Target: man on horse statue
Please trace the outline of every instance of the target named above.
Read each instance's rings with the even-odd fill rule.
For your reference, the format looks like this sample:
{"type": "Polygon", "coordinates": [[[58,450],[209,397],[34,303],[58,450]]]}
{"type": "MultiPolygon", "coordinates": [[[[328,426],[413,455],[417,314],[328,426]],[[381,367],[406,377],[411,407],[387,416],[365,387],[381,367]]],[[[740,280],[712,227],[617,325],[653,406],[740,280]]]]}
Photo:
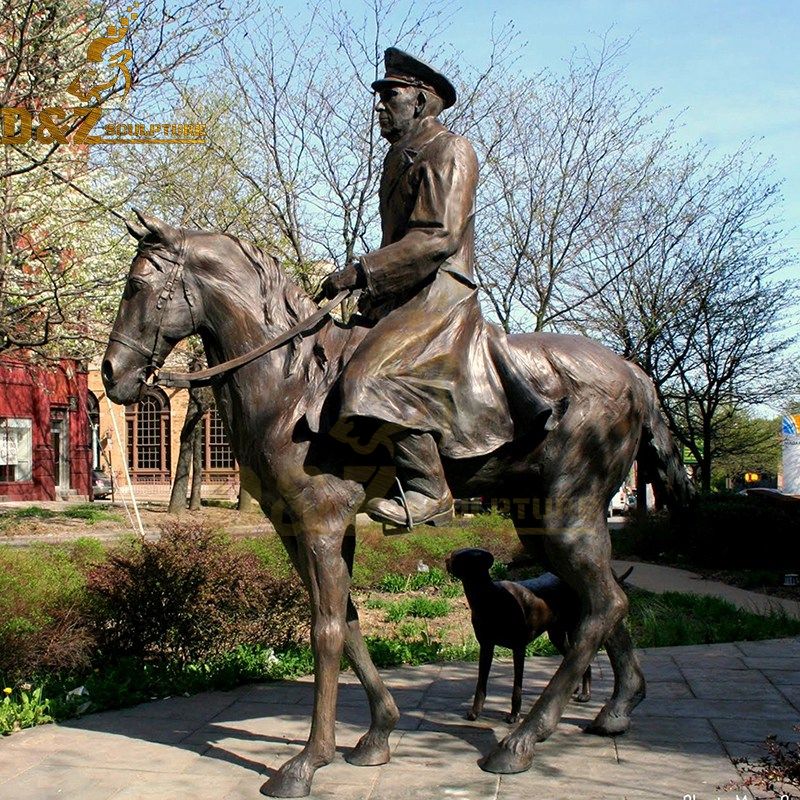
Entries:
{"type": "Polygon", "coordinates": [[[365,509],[373,519],[396,525],[446,522],[453,516],[453,499],[445,478],[441,458],[467,458],[489,453],[525,432],[542,431],[552,424],[551,411],[513,360],[504,333],[483,320],[473,278],[475,197],[478,175],[477,157],[469,141],[445,128],[436,117],[456,102],[456,91],[448,79],[425,63],[397,49],[385,50],[386,76],[371,85],[380,97],[376,107],[381,135],[390,142],[380,184],[381,247],[325,278],[319,296],[332,297],[344,289],[362,289],[359,301],[360,323],[370,325],[340,377],[338,419],[346,422],[387,424],[401,492],[399,498],[372,498],[365,509]]]}

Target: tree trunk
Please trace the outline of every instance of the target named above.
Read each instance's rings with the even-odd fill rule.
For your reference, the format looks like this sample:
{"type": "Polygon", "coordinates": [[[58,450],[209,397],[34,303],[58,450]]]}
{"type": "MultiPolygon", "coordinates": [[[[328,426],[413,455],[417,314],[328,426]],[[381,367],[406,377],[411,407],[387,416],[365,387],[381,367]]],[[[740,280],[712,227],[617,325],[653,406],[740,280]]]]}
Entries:
{"type": "Polygon", "coordinates": [[[190,391],[187,412],[180,435],[180,447],[174,482],[172,487],[168,510],[169,514],[180,514],[186,510],[187,494],[189,482],[190,466],[192,462],[193,446],[193,439],[195,430],[199,431],[198,424],[202,419],[203,413],[201,406],[194,392],[190,391]]]}
{"type": "Polygon", "coordinates": [[[698,468],[700,469],[701,489],[703,493],[709,493],[711,489],[711,458],[712,436],[710,422],[704,421],[703,430],[703,453],[698,459],[698,468]]]}
{"type": "Polygon", "coordinates": [[[255,499],[247,490],[240,481],[240,485],[237,509],[241,512],[248,512],[254,510],[255,499]]]}
{"type": "Polygon", "coordinates": [[[239,464],[239,476],[240,484],[238,508],[239,512],[246,512],[258,510],[260,502],[260,486],[259,481],[254,472],[246,466],[239,464]]]}
{"type": "Polygon", "coordinates": [[[194,432],[192,443],[193,458],[192,469],[192,473],[191,494],[189,506],[190,511],[200,510],[201,504],[202,470],[202,426],[196,425],[194,432]]]}
{"type": "Polygon", "coordinates": [[[636,515],[640,518],[646,517],[647,513],[647,476],[641,462],[637,462],[636,475],[636,515]]]}

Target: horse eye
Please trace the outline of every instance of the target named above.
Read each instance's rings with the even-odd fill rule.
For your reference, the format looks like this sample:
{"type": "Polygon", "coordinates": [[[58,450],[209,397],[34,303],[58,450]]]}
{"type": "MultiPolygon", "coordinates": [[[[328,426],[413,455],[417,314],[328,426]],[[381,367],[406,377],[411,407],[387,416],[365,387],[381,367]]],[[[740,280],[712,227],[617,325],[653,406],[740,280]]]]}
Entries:
{"type": "Polygon", "coordinates": [[[129,276],[125,286],[124,293],[125,298],[127,299],[134,295],[138,291],[146,286],[146,282],[140,278],[133,276],[129,276]]]}

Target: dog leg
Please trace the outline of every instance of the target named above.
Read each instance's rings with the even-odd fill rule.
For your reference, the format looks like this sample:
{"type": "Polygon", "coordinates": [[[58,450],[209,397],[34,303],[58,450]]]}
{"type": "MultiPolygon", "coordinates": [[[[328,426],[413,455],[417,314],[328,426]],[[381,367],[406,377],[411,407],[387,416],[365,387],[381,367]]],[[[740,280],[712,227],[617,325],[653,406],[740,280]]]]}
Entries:
{"type": "Polygon", "coordinates": [[[487,688],[488,677],[494,654],[494,645],[487,643],[480,643],[479,668],[478,680],[472,710],[465,716],[469,720],[476,720],[480,714],[484,704],[487,688]]]}
{"type": "Polygon", "coordinates": [[[581,703],[589,702],[591,699],[591,677],[592,671],[591,666],[589,666],[583,676],[581,687],[577,688],[573,694],[573,698],[576,702],[581,703]]]}

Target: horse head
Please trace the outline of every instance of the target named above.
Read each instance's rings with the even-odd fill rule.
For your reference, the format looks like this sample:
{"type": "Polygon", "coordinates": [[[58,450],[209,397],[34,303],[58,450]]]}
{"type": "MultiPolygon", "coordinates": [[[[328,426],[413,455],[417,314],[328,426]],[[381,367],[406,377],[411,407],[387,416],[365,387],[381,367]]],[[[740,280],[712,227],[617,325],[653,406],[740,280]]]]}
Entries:
{"type": "Polygon", "coordinates": [[[129,233],[138,243],[101,368],[103,381],[108,397],[116,403],[129,404],[138,400],[146,388],[148,377],[161,365],[177,343],[196,331],[199,320],[196,295],[187,285],[184,269],[186,233],[156,218],[135,210],[139,223],[126,223],[129,233]]]}

